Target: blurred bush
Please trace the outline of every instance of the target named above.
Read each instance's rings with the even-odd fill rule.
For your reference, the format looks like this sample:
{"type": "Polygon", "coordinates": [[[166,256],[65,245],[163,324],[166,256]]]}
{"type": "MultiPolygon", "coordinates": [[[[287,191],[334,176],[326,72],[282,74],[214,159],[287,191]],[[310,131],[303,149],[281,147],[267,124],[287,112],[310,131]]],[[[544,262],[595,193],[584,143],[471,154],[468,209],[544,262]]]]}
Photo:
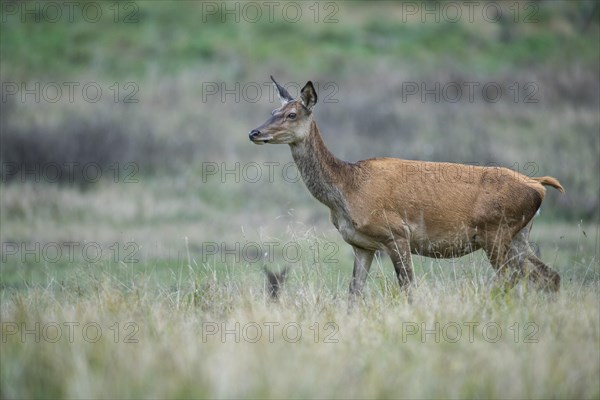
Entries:
{"type": "Polygon", "coordinates": [[[165,161],[164,155],[174,152],[167,141],[157,136],[152,128],[143,124],[136,128],[110,113],[103,113],[92,115],[76,115],[70,118],[61,118],[57,124],[48,123],[44,118],[41,123],[34,119],[24,123],[8,117],[16,107],[13,101],[2,104],[0,130],[0,161],[2,168],[1,182],[38,182],[70,184],[86,187],[101,180],[102,176],[119,179],[123,174],[116,169],[127,165],[130,170],[143,171],[150,174],[160,169],[167,169],[174,166],[165,161]]]}

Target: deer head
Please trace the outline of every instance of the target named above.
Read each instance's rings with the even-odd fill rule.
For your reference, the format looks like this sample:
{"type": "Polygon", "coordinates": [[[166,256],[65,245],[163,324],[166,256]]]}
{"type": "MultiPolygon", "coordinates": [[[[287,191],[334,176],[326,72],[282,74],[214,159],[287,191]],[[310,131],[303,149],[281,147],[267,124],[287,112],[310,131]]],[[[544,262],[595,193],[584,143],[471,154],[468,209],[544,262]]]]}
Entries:
{"type": "Polygon", "coordinates": [[[305,139],[309,132],[312,119],[312,110],[317,101],[317,95],[313,85],[309,80],[302,89],[298,99],[293,99],[284,87],[278,84],[272,76],[271,76],[282,104],[280,107],[272,111],[272,116],[263,124],[249,133],[249,138],[253,143],[258,144],[272,143],[275,144],[292,144],[297,143],[305,139]]]}

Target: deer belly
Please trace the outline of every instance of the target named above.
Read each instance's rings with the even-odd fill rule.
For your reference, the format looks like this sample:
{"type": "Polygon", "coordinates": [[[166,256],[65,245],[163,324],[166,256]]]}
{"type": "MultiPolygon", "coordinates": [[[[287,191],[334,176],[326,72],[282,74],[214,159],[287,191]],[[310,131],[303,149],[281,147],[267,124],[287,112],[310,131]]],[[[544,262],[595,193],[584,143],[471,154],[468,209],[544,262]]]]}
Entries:
{"type": "Polygon", "coordinates": [[[453,245],[441,244],[433,242],[427,243],[411,243],[411,253],[434,258],[454,258],[463,256],[481,248],[479,245],[469,242],[462,245],[453,245]]]}
{"type": "Polygon", "coordinates": [[[465,232],[459,233],[460,230],[451,234],[443,235],[429,235],[425,232],[411,231],[410,244],[412,253],[435,258],[449,258],[460,257],[480,249],[480,245],[478,243],[475,235],[471,235],[465,232]]]}

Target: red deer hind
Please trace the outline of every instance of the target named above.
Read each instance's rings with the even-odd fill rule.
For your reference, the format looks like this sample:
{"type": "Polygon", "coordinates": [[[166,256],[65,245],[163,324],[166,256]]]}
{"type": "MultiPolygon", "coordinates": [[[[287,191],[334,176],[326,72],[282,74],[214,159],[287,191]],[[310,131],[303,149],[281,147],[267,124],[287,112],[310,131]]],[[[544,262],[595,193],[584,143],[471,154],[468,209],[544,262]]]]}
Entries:
{"type": "Polygon", "coordinates": [[[350,290],[351,302],[362,292],[375,252],[381,250],[387,252],[392,261],[401,288],[407,288],[413,280],[411,254],[442,258],[458,257],[480,249],[484,250],[497,273],[504,276],[503,284],[508,288],[513,287],[519,277],[528,276],[545,288],[558,292],[560,285],[560,276],[537,257],[528,242],[532,219],[540,207],[546,191],[543,184],[565,191],[556,178],[548,177],[531,178],[506,168],[484,167],[460,164],[405,160],[393,158],[374,158],[351,163],[336,158],[325,145],[313,116],[313,109],[317,101],[316,90],[310,80],[302,89],[298,99],[293,99],[288,92],[272,78],[282,103],[265,123],[249,132],[249,139],[256,144],[288,144],[306,186],[313,196],[330,209],[331,220],[346,242],[353,247],[355,258],[350,290]]]}

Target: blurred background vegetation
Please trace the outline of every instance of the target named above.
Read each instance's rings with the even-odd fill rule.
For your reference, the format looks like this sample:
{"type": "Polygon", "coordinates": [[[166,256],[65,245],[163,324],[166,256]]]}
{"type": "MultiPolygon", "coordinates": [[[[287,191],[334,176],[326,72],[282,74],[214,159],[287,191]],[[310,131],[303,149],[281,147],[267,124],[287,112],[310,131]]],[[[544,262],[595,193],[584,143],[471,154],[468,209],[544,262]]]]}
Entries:
{"type": "MultiPolygon", "coordinates": [[[[550,190],[540,219],[568,224],[599,224],[600,90],[599,9],[596,1],[481,2],[457,16],[456,2],[276,2],[273,7],[260,2],[197,2],[143,1],[111,3],[79,1],[72,11],[62,3],[2,1],[0,62],[2,83],[0,139],[2,240],[19,242],[93,240],[104,243],[136,241],[142,247],[163,255],[183,246],[183,236],[189,237],[192,254],[200,250],[193,243],[240,241],[293,231],[296,225],[332,236],[325,208],[312,199],[301,183],[282,179],[280,168],[273,183],[263,178],[256,182],[230,175],[207,173],[208,164],[231,169],[251,163],[277,162],[284,165],[292,160],[287,146],[254,146],[247,140],[247,132],[262,123],[277,104],[268,80],[271,73],[294,94],[308,79],[318,84],[320,99],[315,115],[327,144],[336,156],[350,161],[379,156],[506,166],[531,175],[557,176],[566,189],[566,196],[550,190]],[[103,178],[90,181],[75,165],[99,165],[103,178]],[[59,167],[58,180],[46,177],[48,165],[59,167]],[[102,89],[101,97],[82,90],[89,85],[102,89]],[[486,85],[501,91],[499,96],[481,90],[486,85]],[[420,89],[437,90],[440,99],[420,89]],[[457,85],[463,93],[455,100],[457,85]],[[71,102],[68,84],[74,88],[71,102]],[[418,87],[416,95],[407,90],[418,87]]],[[[4,280],[31,275],[25,269],[5,271],[4,280]]],[[[580,232],[567,229],[552,236],[555,243],[569,232],[580,232]]]]}

